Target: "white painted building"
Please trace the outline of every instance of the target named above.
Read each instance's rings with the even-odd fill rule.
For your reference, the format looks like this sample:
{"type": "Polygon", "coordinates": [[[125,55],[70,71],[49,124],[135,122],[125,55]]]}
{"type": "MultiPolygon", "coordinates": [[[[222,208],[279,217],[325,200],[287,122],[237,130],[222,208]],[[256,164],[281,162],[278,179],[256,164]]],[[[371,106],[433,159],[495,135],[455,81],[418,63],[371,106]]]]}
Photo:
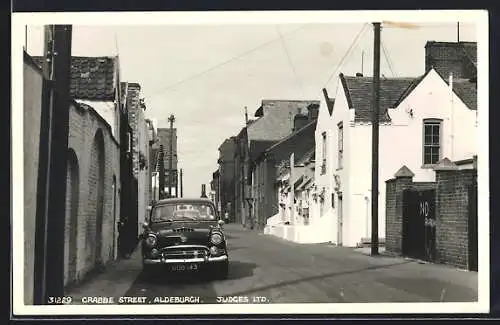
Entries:
{"type": "MultiPolygon", "coordinates": [[[[379,238],[383,239],[385,235],[385,181],[391,178],[401,166],[405,165],[415,173],[414,181],[434,181],[435,174],[432,168],[437,161],[445,157],[453,161],[470,158],[477,153],[477,129],[476,84],[466,79],[444,80],[434,69],[430,69],[425,75],[419,78],[381,78],[380,91],[379,194],[379,238]]],[[[339,84],[334,103],[329,110],[325,102],[321,103],[316,133],[316,173],[315,177],[319,192],[323,194],[323,201],[318,203],[320,213],[312,218],[318,220],[317,225],[322,240],[346,246],[355,246],[371,238],[371,185],[372,165],[371,161],[372,143],[371,107],[372,99],[372,77],[349,77],[339,74],[339,84]]]]}

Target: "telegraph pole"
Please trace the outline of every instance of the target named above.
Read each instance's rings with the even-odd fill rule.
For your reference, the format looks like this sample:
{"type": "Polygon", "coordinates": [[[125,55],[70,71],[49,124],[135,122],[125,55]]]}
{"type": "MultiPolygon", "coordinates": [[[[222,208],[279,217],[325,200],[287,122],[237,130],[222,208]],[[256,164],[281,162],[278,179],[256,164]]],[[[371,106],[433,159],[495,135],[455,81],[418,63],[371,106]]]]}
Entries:
{"type": "Polygon", "coordinates": [[[183,171],[184,170],[180,169],[180,196],[182,199],[183,195],[183,171]]]}
{"type": "Polygon", "coordinates": [[[371,196],[372,204],[371,208],[372,220],[371,249],[371,255],[378,255],[378,247],[379,243],[378,236],[378,210],[379,188],[379,119],[379,114],[380,110],[379,103],[380,79],[380,64],[381,24],[377,22],[378,23],[373,23],[374,29],[374,56],[373,77],[373,81],[372,124],[372,184],[371,196]]]}
{"type": "Polygon", "coordinates": [[[169,174],[168,183],[168,193],[169,197],[173,197],[172,195],[173,179],[174,181],[173,172],[173,143],[174,139],[173,124],[175,121],[175,117],[172,113],[167,120],[170,122],[170,131],[169,152],[169,169],[168,176],[169,174]]]}
{"type": "Polygon", "coordinates": [[[35,247],[36,253],[35,262],[34,305],[47,304],[49,297],[60,297],[64,295],[64,260],[66,205],[66,184],[69,124],[69,108],[70,90],[72,25],[47,25],[45,29],[45,48],[43,70],[48,83],[44,89],[49,98],[45,97],[50,103],[47,107],[46,118],[47,127],[41,141],[47,141],[48,147],[42,146],[46,150],[41,158],[48,163],[42,175],[44,190],[44,197],[39,199],[44,201],[43,208],[37,216],[37,228],[35,238],[35,247]]]}
{"type": "Polygon", "coordinates": [[[158,172],[159,176],[158,174],[159,200],[160,200],[164,198],[165,180],[165,175],[164,154],[164,149],[162,144],[160,144],[159,149],[158,159],[157,163],[159,164],[158,172]]]}

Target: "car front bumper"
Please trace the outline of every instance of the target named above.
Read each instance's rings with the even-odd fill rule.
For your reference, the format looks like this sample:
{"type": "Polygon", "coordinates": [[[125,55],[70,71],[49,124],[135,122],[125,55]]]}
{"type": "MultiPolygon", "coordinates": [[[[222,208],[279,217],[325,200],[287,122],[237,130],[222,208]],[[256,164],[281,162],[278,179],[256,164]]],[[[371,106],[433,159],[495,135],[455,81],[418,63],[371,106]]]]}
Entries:
{"type": "Polygon", "coordinates": [[[227,255],[223,255],[221,256],[211,257],[207,257],[184,259],[175,259],[155,258],[157,259],[145,258],[143,259],[143,263],[148,265],[155,264],[174,264],[197,263],[201,263],[199,264],[208,263],[218,263],[228,261],[228,257],[227,255]]]}

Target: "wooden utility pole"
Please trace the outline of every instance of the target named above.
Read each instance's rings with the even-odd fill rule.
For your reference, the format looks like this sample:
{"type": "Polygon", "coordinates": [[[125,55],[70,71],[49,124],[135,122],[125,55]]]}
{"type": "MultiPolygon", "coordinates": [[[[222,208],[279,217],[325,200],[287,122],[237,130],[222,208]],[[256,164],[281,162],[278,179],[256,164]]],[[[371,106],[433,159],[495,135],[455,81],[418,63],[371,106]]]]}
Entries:
{"type": "Polygon", "coordinates": [[[461,23],[457,22],[457,41],[459,44],[460,40],[460,24],[461,23]]]}
{"type": "Polygon", "coordinates": [[[378,247],[379,243],[378,236],[378,210],[379,188],[379,119],[380,111],[379,102],[380,80],[380,64],[381,24],[377,22],[378,23],[373,23],[374,29],[374,55],[373,78],[373,83],[372,122],[372,183],[371,198],[372,202],[371,209],[372,218],[371,249],[371,255],[378,255],[378,247]]]}
{"type": "Polygon", "coordinates": [[[182,199],[183,195],[183,171],[184,170],[180,169],[180,196],[182,199]]]}
{"type": "Polygon", "coordinates": [[[168,193],[169,197],[173,197],[172,192],[172,188],[174,183],[173,170],[173,145],[174,137],[173,124],[175,121],[175,117],[173,114],[169,116],[168,120],[170,124],[170,131],[169,152],[169,163],[168,176],[169,174],[168,181],[168,193]]]}
{"type": "Polygon", "coordinates": [[[164,153],[164,148],[162,144],[160,144],[159,148],[158,161],[157,163],[159,164],[158,171],[158,179],[159,195],[159,200],[160,200],[164,198],[165,183],[165,174],[164,153]]]}
{"type": "Polygon", "coordinates": [[[45,175],[40,175],[39,186],[43,183],[44,191],[44,197],[40,197],[37,208],[42,208],[37,215],[37,227],[35,237],[35,266],[34,305],[47,304],[49,297],[60,297],[64,295],[64,259],[66,204],[65,200],[66,194],[68,144],[69,126],[69,108],[70,100],[69,86],[71,78],[71,59],[72,25],[50,25],[45,27],[45,48],[43,69],[44,76],[47,80],[44,97],[50,104],[44,107],[46,111],[41,113],[44,117],[42,123],[42,131],[40,142],[47,142],[40,145],[43,150],[40,157],[44,170],[39,171],[45,175]]]}

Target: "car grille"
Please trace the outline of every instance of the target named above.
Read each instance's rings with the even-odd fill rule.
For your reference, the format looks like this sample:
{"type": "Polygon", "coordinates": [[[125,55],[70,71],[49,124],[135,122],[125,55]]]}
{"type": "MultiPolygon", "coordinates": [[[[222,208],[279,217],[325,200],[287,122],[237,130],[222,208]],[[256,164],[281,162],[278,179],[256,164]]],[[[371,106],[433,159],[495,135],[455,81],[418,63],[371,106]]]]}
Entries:
{"type": "Polygon", "coordinates": [[[192,228],[180,227],[182,228],[178,228],[172,229],[172,232],[175,233],[192,232],[195,230],[192,228]]]}
{"type": "Polygon", "coordinates": [[[198,258],[208,256],[209,252],[207,248],[202,246],[193,246],[189,247],[176,247],[164,248],[162,251],[163,257],[167,259],[185,259],[198,258]]]}

